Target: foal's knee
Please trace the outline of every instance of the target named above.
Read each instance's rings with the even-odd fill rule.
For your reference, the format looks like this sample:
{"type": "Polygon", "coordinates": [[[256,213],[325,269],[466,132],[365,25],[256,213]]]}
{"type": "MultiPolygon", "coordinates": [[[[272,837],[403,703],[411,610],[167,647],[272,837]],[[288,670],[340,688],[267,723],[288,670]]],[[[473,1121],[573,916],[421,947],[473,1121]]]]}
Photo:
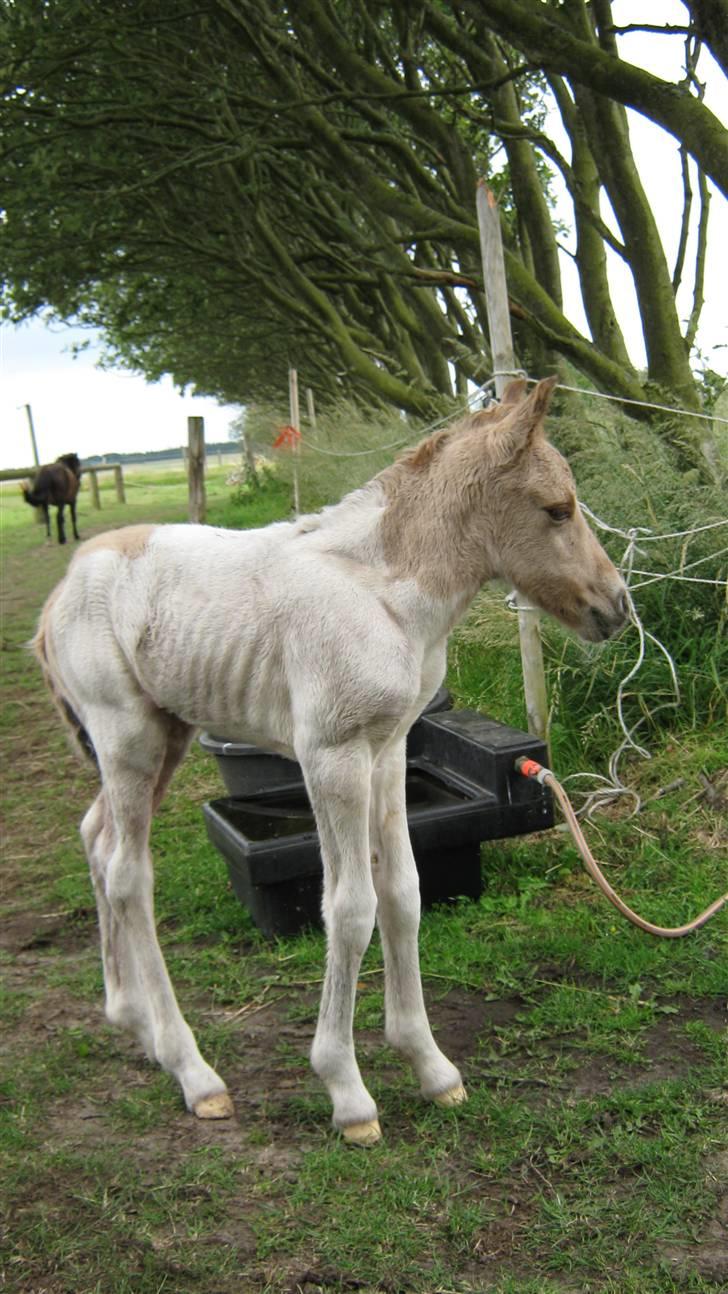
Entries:
{"type": "Polygon", "coordinates": [[[80,826],[80,833],[83,846],[90,863],[93,863],[93,856],[107,823],[106,805],[103,795],[99,795],[85,815],[80,826]]]}
{"type": "Polygon", "coordinates": [[[375,920],[377,901],[373,886],[364,888],[354,893],[343,893],[341,885],[325,911],[328,934],[339,946],[344,945],[351,954],[357,957],[362,957],[370,942],[375,920]]]}
{"type": "Polygon", "coordinates": [[[105,887],[106,897],[112,909],[120,916],[136,903],[144,909],[151,899],[153,887],[153,876],[150,858],[133,859],[123,847],[117,846],[109,861],[105,876],[105,887]]]}
{"type": "Polygon", "coordinates": [[[399,938],[416,938],[419,929],[421,912],[421,901],[418,876],[414,869],[404,872],[398,869],[389,869],[381,867],[377,883],[379,924],[386,926],[389,936],[399,938]]]}

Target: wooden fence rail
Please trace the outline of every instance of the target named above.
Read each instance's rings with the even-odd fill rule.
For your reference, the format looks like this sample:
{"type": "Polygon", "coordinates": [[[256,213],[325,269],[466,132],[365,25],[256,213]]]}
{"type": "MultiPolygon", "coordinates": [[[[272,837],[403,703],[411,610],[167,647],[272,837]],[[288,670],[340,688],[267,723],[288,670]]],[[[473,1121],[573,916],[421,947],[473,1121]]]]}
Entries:
{"type": "Polygon", "coordinates": [[[122,503],[126,501],[122,464],[103,464],[83,468],[82,479],[87,476],[91,498],[92,506],[98,509],[101,507],[98,479],[98,472],[114,471],[116,494],[118,501],[122,503]]]}
{"type": "Polygon", "coordinates": [[[37,466],[27,468],[9,469],[0,470],[0,481],[9,480],[16,480],[32,478],[36,474],[38,470],[37,466]]]}
{"type": "MultiPolygon", "coordinates": [[[[82,483],[87,478],[92,506],[97,509],[101,508],[100,495],[98,481],[98,473],[112,471],[114,475],[117,500],[122,503],[126,503],[123,469],[122,464],[99,464],[91,467],[83,467],[82,472],[82,483]]],[[[31,479],[36,475],[38,468],[34,467],[0,470],[0,481],[31,479]]]]}

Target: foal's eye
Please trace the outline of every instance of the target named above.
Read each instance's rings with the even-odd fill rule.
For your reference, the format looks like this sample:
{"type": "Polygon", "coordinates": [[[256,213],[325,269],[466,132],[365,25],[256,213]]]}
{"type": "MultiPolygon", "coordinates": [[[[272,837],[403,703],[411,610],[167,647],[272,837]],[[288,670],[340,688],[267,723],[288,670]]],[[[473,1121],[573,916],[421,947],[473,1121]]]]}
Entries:
{"type": "Polygon", "coordinates": [[[572,514],[570,507],[562,505],[563,506],[548,507],[544,509],[551,520],[557,523],[563,523],[569,520],[572,514]]]}

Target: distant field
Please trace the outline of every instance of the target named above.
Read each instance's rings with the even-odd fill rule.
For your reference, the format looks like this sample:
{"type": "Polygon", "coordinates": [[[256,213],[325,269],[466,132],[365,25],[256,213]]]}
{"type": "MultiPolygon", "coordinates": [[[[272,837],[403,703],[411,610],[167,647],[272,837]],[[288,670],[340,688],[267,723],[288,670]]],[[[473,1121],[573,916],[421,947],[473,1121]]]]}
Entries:
{"type": "MultiPolygon", "coordinates": [[[[137,473],[156,472],[162,470],[178,471],[181,475],[186,471],[183,459],[170,457],[165,458],[121,464],[125,475],[137,473]]],[[[232,449],[226,453],[216,451],[207,454],[207,467],[215,466],[233,468],[241,462],[240,450],[232,449]]],[[[100,471],[100,482],[107,476],[113,483],[113,472],[106,470],[114,466],[114,463],[93,465],[100,471]]],[[[0,490],[9,488],[18,489],[17,478],[9,481],[0,481],[0,490]]],[[[28,473],[32,471],[29,466],[28,473]]]]}
{"type": "MultiPolygon", "coordinates": [[[[173,470],[177,469],[181,472],[185,472],[185,466],[182,459],[172,458],[162,458],[153,460],[122,464],[125,476],[128,473],[146,472],[160,470],[173,470]]],[[[239,450],[232,450],[228,453],[217,452],[207,453],[207,467],[219,466],[234,467],[241,463],[241,454],[239,450]]]]}
{"type": "MultiPolygon", "coordinates": [[[[79,528],[83,538],[88,537],[90,532],[152,518],[161,521],[187,519],[187,488],[185,467],[181,460],[169,459],[123,467],[126,504],[120,504],[116,499],[115,476],[114,471],[101,471],[98,476],[101,507],[98,511],[92,504],[88,475],[83,477],[77,507],[79,528]]],[[[19,479],[0,482],[0,526],[7,544],[11,532],[24,532],[33,525],[33,513],[22,501],[19,479]]],[[[208,459],[206,471],[206,491],[208,507],[223,507],[231,497],[230,475],[239,460],[237,456],[229,456],[220,464],[208,459]]],[[[38,543],[45,543],[45,530],[38,526],[38,543]]],[[[239,524],[233,515],[224,523],[234,525],[239,524]]],[[[53,516],[53,530],[55,535],[55,509],[51,509],[53,516]]]]}

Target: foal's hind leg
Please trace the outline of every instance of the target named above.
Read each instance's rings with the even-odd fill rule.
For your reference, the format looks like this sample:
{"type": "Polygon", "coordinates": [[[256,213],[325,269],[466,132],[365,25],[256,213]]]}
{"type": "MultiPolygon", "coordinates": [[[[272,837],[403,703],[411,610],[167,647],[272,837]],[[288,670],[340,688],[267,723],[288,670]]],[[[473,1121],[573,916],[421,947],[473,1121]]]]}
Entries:
{"type": "Polygon", "coordinates": [[[467,1097],[459,1072],[436,1046],[426,1014],[420,978],[418,943],[420,912],[419,882],[407,825],[405,790],[406,744],[402,741],[382,753],[375,766],[372,781],[371,831],[372,870],[378,901],[377,917],[385,961],[385,1027],[387,1041],[406,1056],[415,1070],[423,1095],[445,1106],[460,1104],[467,1097]]]}
{"type": "Polygon", "coordinates": [[[202,1118],[228,1117],[233,1110],[223,1082],[201,1057],[193,1035],[179,1009],[156,937],[153,913],[153,876],[148,840],[153,809],[189,741],[186,728],[161,713],[151,714],[142,699],[133,699],[124,710],[98,708],[85,716],[102,773],[103,789],[84,820],[82,829],[98,903],[106,988],[106,1011],[111,1022],[132,1029],[149,1055],[179,1080],[188,1107],[202,1118]]]}

